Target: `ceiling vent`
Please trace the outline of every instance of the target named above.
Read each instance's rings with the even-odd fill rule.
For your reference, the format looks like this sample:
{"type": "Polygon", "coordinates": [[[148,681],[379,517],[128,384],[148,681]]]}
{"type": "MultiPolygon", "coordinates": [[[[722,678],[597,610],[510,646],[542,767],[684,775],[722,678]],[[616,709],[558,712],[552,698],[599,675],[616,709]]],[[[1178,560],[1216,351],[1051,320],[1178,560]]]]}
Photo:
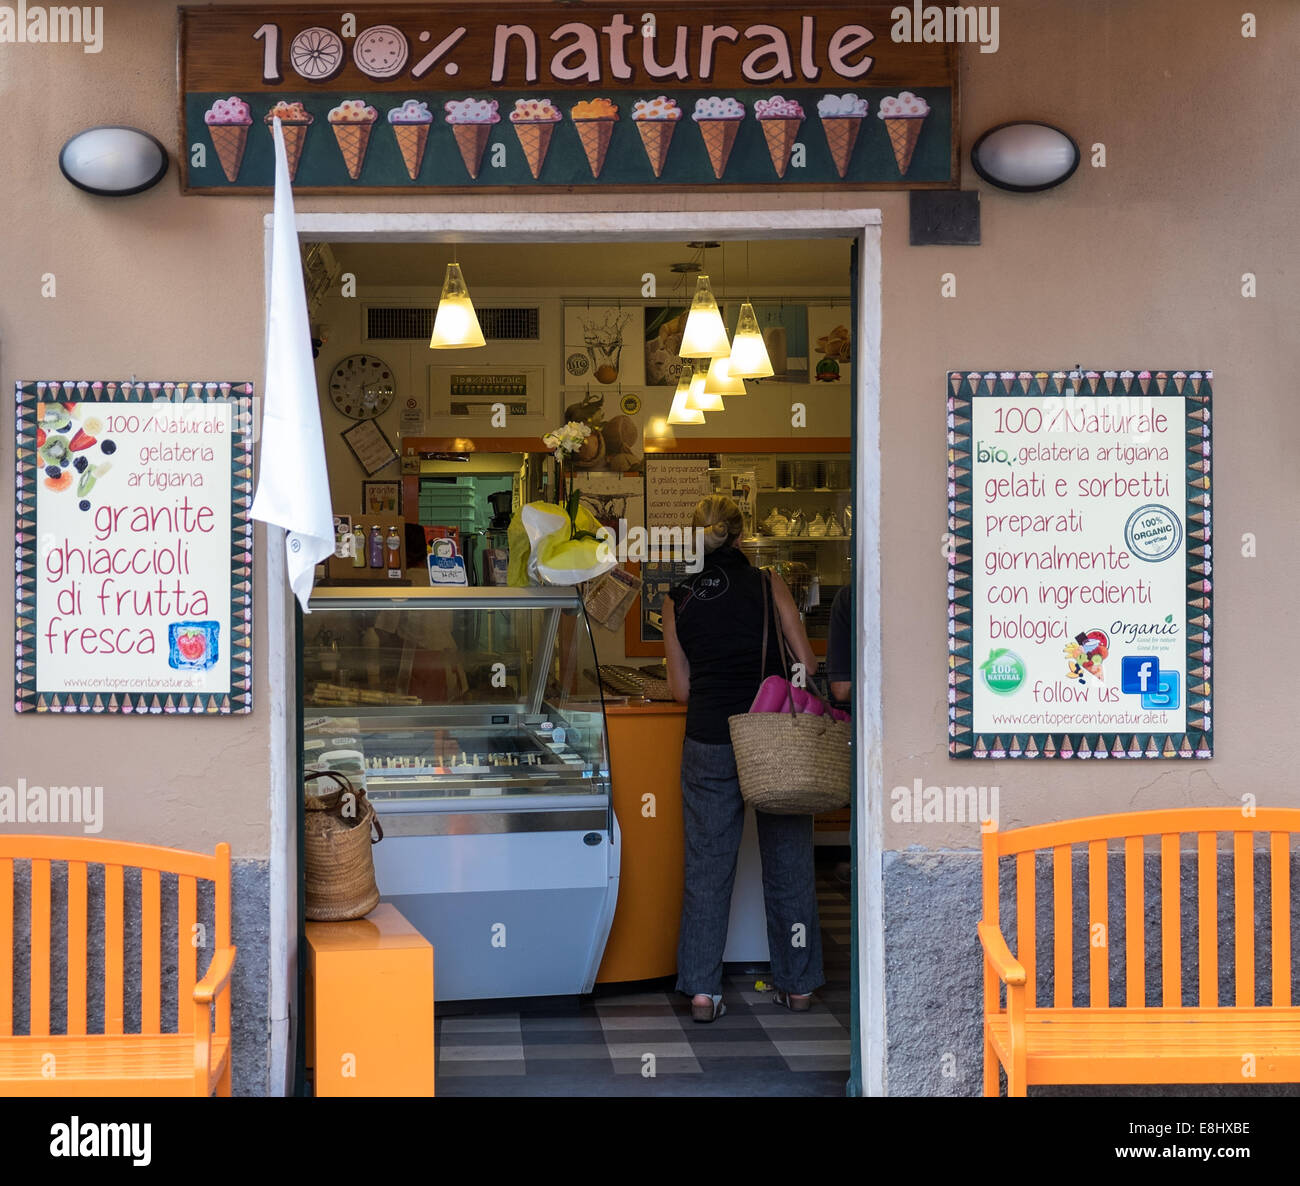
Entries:
{"type": "MultiPolygon", "coordinates": [[[[365,339],[370,341],[427,340],[431,337],[436,308],[432,307],[392,306],[368,306],[365,311],[366,321],[365,339]]],[[[540,317],[538,307],[480,307],[476,310],[485,339],[489,341],[540,341],[540,317]]]]}

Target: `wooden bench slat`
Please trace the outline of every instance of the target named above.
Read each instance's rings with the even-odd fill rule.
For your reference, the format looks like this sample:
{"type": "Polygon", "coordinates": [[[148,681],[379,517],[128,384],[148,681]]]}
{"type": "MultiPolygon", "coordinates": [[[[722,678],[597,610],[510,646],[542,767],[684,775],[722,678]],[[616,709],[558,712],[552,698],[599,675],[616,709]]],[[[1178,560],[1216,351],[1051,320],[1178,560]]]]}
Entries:
{"type": "Polygon", "coordinates": [[[31,928],[30,953],[30,1034],[35,1035],[48,1035],[50,1022],[51,920],[51,868],[48,860],[32,860],[31,865],[31,904],[30,908],[31,928]]]}
{"type": "Polygon", "coordinates": [[[1161,835],[1161,916],[1162,1000],[1165,1007],[1176,1007],[1182,1005],[1180,866],[1179,833],[1161,835]]]}
{"type": "Polygon", "coordinates": [[[1125,953],[1126,975],[1126,1008],[1145,1006],[1145,916],[1144,893],[1144,850],[1142,837],[1126,837],[1125,842],[1125,953]]]}
{"type": "Polygon", "coordinates": [[[1105,839],[1090,842],[1088,859],[1089,899],[1088,939],[1089,947],[1089,1005],[1095,1008],[1109,1008],[1109,958],[1110,942],[1108,900],[1107,846],[1105,839]]]}
{"type": "Polygon", "coordinates": [[[141,1034],[158,1034],[161,1030],[160,1012],[161,996],[160,978],[161,974],[160,946],[161,936],[160,875],[157,869],[143,869],[141,873],[141,1034]]]}
{"type": "Polygon", "coordinates": [[[1273,1006],[1289,1007],[1292,1003],[1291,978],[1292,957],[1291,938],[1290,835],[1285,832],[1274,832],[1270,838],[1271,880],[1271,917],[1272,1001],[1273,1006]]]}
{"type": "MultiPolygon", "coordinates": [[[[222,842],[216,846],[212,862],[210,875],[214,886],[216,943],[211,950],[215,953],[231,946],[231,870],[230,847],[228,843],[222,842]]],[[[231,991],[221,993],[216,1003],[215,1033],[230,1034],[231,991]]]]}
{"type": "Polygon", "coordinates": [[[1025,852],[1016,855],[1017,914],[1016,919],[1017,930],[1016,934],[1017,956],[1026,973],[1027,998],[1029,1007],[1036,1005],[1036,865],[1034,852],[1025,852]]]}
{"type": "Polygon", "coordinates": [[[193,1029],[193,1016],[192,1009],[193,989],[196,982],[196,965],[195,928],[197,917],[196,882],[194,878],[182,876],[178,881],[178,964],[177,1015],[179,1032],[190,1033],[193,1029]]]}
{"type": "Polygon", "coordinates": [[[1053,848],[1054,918],[1054,1001],[1057,1007],[1068,1007],[1073,1004],[1072,907],[1072,850],[1068,844],[1053,848]]]}
{"type": "MultiPolygon", "coordinates": [[[[1047,849],[1069,844],[1087,843],[1097,839],[1120,839],[1135,835],[1150,837],[1193,831],[1235,832],[1242,827],[1243,818],[1240,806],[1219,808],[1180,808],[1087,817],[1035,825],[994,833],[996,849],[1000,857],[1013,855],[1022,851],[1047,849]]],[[[1254,831],[1296,831],[1295,808],[1261,808],[1248,821],[1254,831]]]]}
{"type": "Polygon", "coordinates": [[[14,1000],[13,959],[14,915],[13,859],[4,858],[0,860],[0,1038],[13,1034],[13,1004],[14,1000]]]}
{"type": "Polygon", "coordinates": [[[1236,982],[1235,1002],[1238,1007],[1255,1005],[1254,887],[1253,833],[1239,832],[1234,835],[1233,845],[1234,883],[1234,935],[1236,982]]]}
{"type": "Polygon", "coordinates": [[[1218,1006],[1218,877],[1217,832],[1200,832],[1197,839],[1198,875],[1198,943],[1199,947],[1198,998],[1200,1006],[1218,1006]]]}
{"type": "Polygon", "coordinates": [[[67,866],[67,1020],[66,1033],[70,1036],[81,1036],[86,1034],[87,991],[87,867],[84,862],[70,861],[67,866]]]}
{"type": "Polygon", "coordinates": [[[124,870],[121,865],[105,864],[104,957],[105,963],[104,1015],[106,1035],[122,1035],[124,1030],[124,870]]]}

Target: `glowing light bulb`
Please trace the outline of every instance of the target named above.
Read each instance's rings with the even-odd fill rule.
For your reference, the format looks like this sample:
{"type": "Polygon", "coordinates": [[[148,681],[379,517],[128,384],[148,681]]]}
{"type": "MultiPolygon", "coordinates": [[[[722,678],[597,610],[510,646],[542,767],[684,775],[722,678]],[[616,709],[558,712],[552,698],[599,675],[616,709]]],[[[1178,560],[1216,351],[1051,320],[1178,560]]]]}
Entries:
{"type": "Polygon", "coordinates": [[[697,278],[697,289],[687,319],[679,352],[680,357],[689,359],[725,357],[731,353],[731,347],[723,321],[706,275],[702,274],[697,278]]]}
{"type": "Polygon", "coordinates": [[[769,378],[774,372],[753,306],[748,300],[741,305],[736,330],[732,343],[729,370],[732,377],[743,379],[769,378]]]}
{"type": "Polygon", "coordinates": [[[448,265],[430,342],[430,349],[471,348],[485,346],[485,340],[459,265],[453,262],[448,265]]]}

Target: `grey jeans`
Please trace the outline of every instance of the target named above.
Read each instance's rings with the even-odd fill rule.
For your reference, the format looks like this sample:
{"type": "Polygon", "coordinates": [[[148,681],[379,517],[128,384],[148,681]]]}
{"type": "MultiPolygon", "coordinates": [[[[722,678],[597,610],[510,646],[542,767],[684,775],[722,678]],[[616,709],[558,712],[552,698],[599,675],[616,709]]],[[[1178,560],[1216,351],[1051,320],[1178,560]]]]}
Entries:
{"type": "MultiPolygon", "coordinates": [[[[722,962],[745,809],[737,777],[734,755],[731,744],[705,744],[686,737],[683,748],[681,778],[685,840],[685,888],[679,934],[677,990],[684,993],[716,995],[722,992],[722,962]]],[[[756,812],[773,983],[780,990],[801,995],[810,992],[824,984],[821,937],[817,907],[813,853],[813,820],[811,815],[780,815],[756,812]]]]}

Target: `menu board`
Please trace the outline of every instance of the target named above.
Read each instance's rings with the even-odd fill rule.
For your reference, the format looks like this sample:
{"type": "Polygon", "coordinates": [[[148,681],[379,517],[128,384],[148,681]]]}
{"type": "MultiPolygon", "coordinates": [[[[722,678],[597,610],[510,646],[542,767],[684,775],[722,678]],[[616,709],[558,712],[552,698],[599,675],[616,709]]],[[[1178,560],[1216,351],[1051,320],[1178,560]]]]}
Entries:
{"type": "MultiPolygon", "coordinates": [[[[650,547],[654,549],[655,529],[680,528],[685,532],[690,530],[694,511],[699,500],[712,492],[709,471],[709,457],[647,454],[645,460],[646,524],[649,531],[650,547]]],[[[641,642],[662,643],[662,603],[669,590],[688,576],[691,571],[684,556],[668,554],[663,547],[641,565],[642,592],[640,602],[641,642]]]]}
{"type": "Polygon", "coordinates": [[[17,595],[16,711],[233,713],[251,711],[251,477],[252,384],[244,382],[18,382],[16,391],[17,595]]]}
{"type": "Polygon", "coordinates": [[[1210,758],[1213,748],[1211,708],[1210,413],[1212,371],[1072,372],[1017,371],[949,373],[948,409],[950,754],[955,757],[1210,758]]]}

